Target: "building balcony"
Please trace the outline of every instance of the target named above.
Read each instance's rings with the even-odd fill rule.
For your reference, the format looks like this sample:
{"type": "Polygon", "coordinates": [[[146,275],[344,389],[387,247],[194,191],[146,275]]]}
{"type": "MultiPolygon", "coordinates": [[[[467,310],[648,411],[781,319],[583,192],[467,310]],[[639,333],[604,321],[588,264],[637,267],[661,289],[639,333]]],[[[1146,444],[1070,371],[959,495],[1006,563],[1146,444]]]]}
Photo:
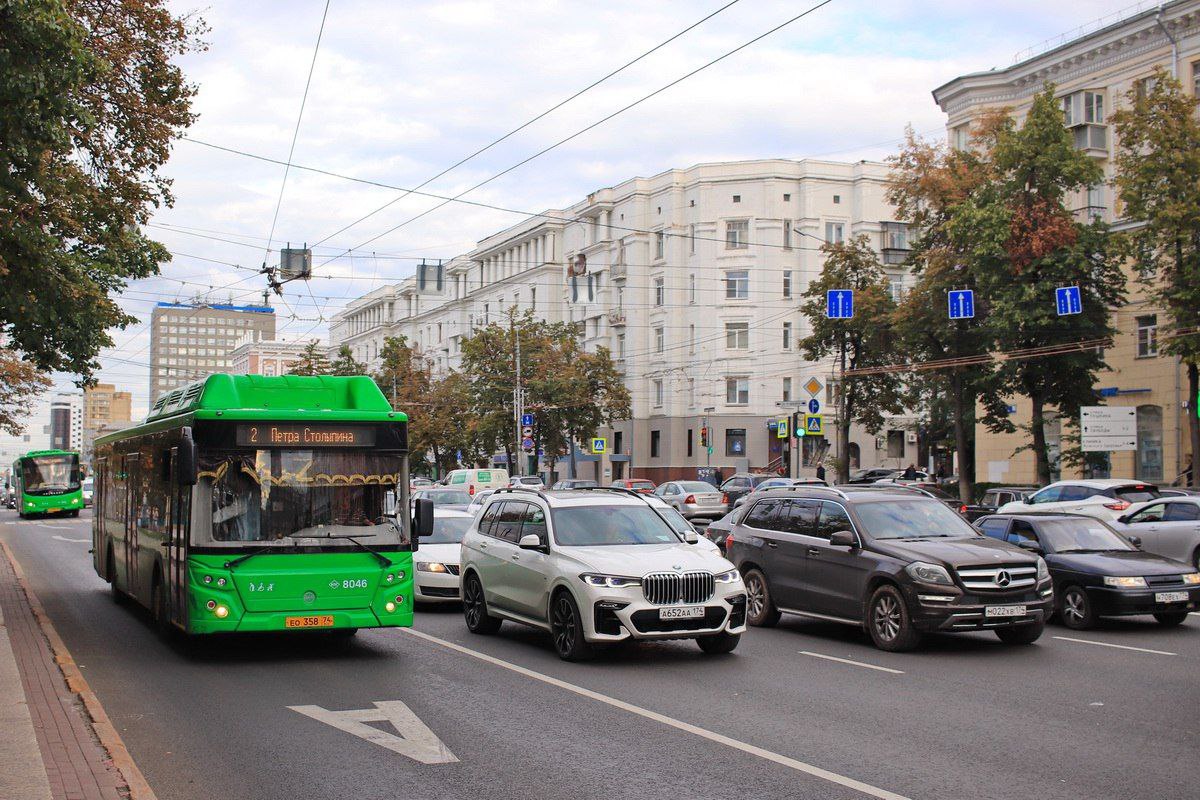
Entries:
{"type": "Polygon", "coordinates": [[[908,248],[901,249],[899,248],[890,248],[886,247],[881,249],[882,260],[885,265],[899,265],[904,264],[908,257],[910,252],[908,248]]]}
{"type": "Polygon", "coordinates": [[[1076,221],[1082,224],[1089,224],[1097,219],[1104,220],[1108,209],[1103,206],[1092,206],[1090,205],[1074,209],[1072,213],[1076,221]]]}
{"type": "Polygon", "coordinates": [[[608,311],[606,316],[609,324],[614,327],[624,327],[626,324],[626,312],[622,309],[619,308],[608,311]]]}
{"type": "Polygon", "coordinates": [[[609,275],[611,280],[615,282],[622,282],[626,281],[628,268],[626,264],[613,264],[609,269],[609,275]]]}
{"type": "Polygon", "coordinates": [[[1108,146],[1107,125],[1095,123],[1082,123],[1071,128],[1074,143],[1076,147],[1089,155],[1105,158],[1109,155],[1108,146]]]}

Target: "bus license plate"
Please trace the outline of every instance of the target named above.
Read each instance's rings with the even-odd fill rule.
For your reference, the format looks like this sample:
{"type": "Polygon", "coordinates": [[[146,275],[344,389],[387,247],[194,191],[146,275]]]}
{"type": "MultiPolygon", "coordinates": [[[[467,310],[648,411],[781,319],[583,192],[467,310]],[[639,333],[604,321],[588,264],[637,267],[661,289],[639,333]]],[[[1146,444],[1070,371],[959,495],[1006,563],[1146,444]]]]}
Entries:
{"type": "Polygon", "coordinates": [[[989,606],[985,607],[985,617],[1014,617],[1025,616],[1027,612],[1026,606],[1022,605],[1016,605],[1014,606],[989,606]]]}
{"type": "Polygon", "coordinates": [[[706,609],[699,607],[674,607],[660,608],[659,613],[660,619],[664,620],[675,619],[689,619],[702,618],[706,609]]]}
{"type": "Polygon", "coordinates": [[[1188,600],[1188,592],[1161,592],[1155,594],[1155,601],[1160,603],[1185,602],[1188,600]]]}
{"type": "Polygon", "coordinates": [[[330,627],[334,626],[334,617],[331,615],[316,615],[312,616],[307,616],[285,617],[285,628],[307,628],[330,627]]]}
{"type": "Polygon", "coordinates": [[[57,507],[53,507],[47,509],[46,513],[50,513],[51,514],[60,512],[62,509],[57,507]]]}

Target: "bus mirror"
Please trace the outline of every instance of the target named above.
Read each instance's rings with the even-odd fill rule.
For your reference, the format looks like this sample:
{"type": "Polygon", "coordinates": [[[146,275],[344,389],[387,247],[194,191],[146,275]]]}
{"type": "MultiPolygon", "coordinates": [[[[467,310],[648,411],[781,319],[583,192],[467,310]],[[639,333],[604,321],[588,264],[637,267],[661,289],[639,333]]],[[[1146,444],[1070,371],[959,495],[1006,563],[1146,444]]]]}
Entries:
{"type": "Polygon", "coordinates": [[[431,535],[434,527],[434,504],[432,500],[427,498],[421,498],[414,501],[414,508],[413,531],[414,539],[431,535]]]}
{"type": "Polygon", "coordinates": [[[184,486],[192,486],[196,484],[198,479],[197,452],[197,447],[191,436],[191,429],[184,427],[183,432],[183,438],[177,450],[177,458],[176,473],[179,485],[184,486]]]}

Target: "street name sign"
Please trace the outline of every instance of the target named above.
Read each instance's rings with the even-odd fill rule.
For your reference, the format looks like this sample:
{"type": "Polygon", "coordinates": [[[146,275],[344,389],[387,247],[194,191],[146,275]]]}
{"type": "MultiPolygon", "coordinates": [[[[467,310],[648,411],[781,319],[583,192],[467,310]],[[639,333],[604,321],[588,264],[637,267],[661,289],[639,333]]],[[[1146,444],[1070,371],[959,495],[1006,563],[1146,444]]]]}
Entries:
{"type": "Polygon", "coordinates": [[[973,290],[953,290],[948,292],[948,311],[950,319],[970,319],[975,317],[973,294],[973,290]]]}
{"type": "Polygon", "coordinates": [[[1055,292],[1057,314],[1061,316],[1081,313],[1082,308],[1080,288],[1078,286],[1058,287],[1055,292]]]}
{"type": "Polygon", "coordinates": [[[827,318],[834,319],[848,319],[854,317],[854,291],[849,289],[835,289],[827,291],[827,318]]]}
{"type": "Polygon", "coordinates": [[[1093,406],[1081,408],[1080,422],[1081,448],[1084,452],[1100,452],[1133,451],[1137,450],[1137,424],[1135,407],[1120,407],[1093,406]]]}

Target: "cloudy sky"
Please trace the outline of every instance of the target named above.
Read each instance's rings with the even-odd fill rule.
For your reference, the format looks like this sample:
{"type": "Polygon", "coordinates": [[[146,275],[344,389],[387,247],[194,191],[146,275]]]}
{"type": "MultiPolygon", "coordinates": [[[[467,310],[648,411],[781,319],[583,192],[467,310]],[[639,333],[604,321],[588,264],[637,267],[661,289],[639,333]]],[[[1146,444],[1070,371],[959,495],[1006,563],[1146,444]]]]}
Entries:
{"type": "MultiPolygon", "coordinates": [[[[944,123],[929,91],[958,74],[1009,65],[1018,51],[1128,7],[1131,0],[924,0],[834,0],[811,14],[467,196],[478,201],[534,212],[569,204],[598,187],[699,162],[767,157],[883,158],[895,148],[906,125],[935,138],[944,123]]],[[[403,188],[415,186],[721,7],[727,0],[556,2],[331,0],[292,162],[403,188]]],[[[120,302],[144,323],[116,333],[99,378],[134,392],[135,415],[146,409],[149,314],[154,302],[205,296],[216,302],[261,300],[262,278],[253,272],[264,260],[284,176],[284,167],[182,140],[166,169],[175,180],[176,205],[157,214],[151,232],[175,254],[160,277],[133,283],[120,302]]],[[[328,318],[349,299],[412,273],[415,257],[451,257],[471,248],[476,240],[521,219],[511,214],[453,203],[407,223],[441,201],[411,195],[356,223],[400,193],[295,169],[288,175],[270,245],[314,243],[316,274],[310,285],[294,284],[276,301],[281,339],[325,338],[328,318]]],[[[286,161],[325,5],[324,0],[196,3],[185,0],[171,4],[180,13],[198,13],[209,24],[208,48],[181,59],[183,69],[200,90],[190,139],[286,161]]],[[[818,1],[740,0],[656,53],[426,187],[432,194],[455,195],[780,24],[818,1]]]]}

